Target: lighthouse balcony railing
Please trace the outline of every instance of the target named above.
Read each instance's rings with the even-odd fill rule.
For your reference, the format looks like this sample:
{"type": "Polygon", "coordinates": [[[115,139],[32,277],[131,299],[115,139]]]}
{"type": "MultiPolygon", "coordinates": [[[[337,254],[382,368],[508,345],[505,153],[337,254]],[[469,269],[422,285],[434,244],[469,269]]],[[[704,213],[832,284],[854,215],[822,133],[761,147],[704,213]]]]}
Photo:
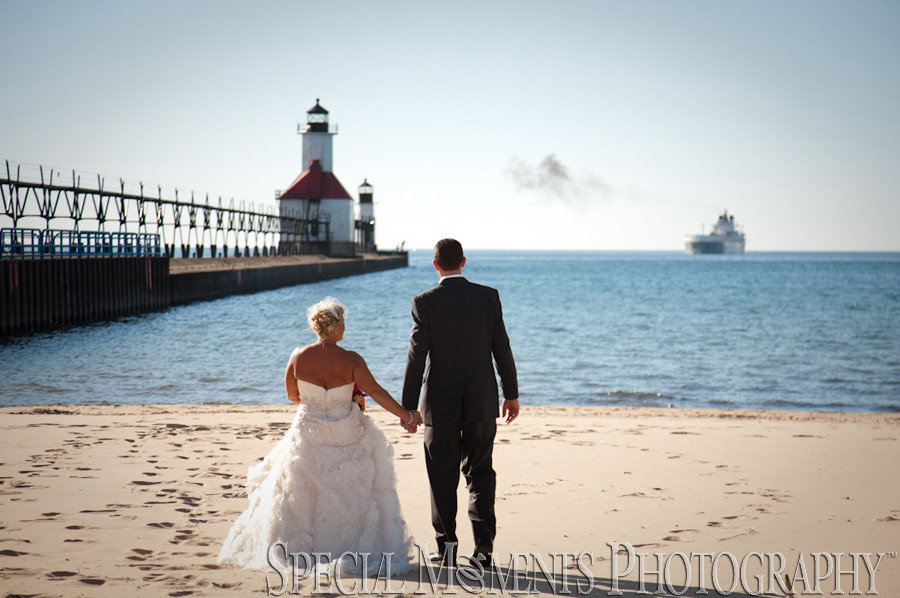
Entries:
{"type": "Polygon", "coordinates": [[[337,123],[333,124],[329,123],[298,123],[297,128],[297,134],[303,134],[309,132],[314,132],[327,133],[333,135],[338,135],[338,127],[337,123]]]}
{"type": "Polygon", "coordinates": [[[75,258],[98,257],[129,257],[162,256],[162,246],[159,234],[118,232],[88,231],[18,228],[0,228],[0,258],[41,258],[60,257],[75,258]]]}

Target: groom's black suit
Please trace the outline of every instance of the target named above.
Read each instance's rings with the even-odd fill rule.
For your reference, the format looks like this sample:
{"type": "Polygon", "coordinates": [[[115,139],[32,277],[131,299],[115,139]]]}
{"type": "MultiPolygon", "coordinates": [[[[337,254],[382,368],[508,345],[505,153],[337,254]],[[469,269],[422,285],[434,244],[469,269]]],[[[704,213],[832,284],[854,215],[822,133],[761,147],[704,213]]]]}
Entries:
{"type": "Polygon", "coordinates": [[[457,489],[461,465],[470,494],[469,515],[472,523],[477,551],[492,552],[496,526],[494,507],[496,477],[492,465],[492,450],[499,410],[497,385],[493,364],[495,360],[505,399],[518,399],[516,369],[503,319],[499,294],[495,289],[472,283],[461,277],[449,277],[412,300],[413,327],[410,340],[402,398],[404,409],[416,410],[422,393],[422,413],[425,425],[425,453],[432,498],[432,518],[439,550],[443,554],[446,543],[458,543],[456,535],[457,489]]]}

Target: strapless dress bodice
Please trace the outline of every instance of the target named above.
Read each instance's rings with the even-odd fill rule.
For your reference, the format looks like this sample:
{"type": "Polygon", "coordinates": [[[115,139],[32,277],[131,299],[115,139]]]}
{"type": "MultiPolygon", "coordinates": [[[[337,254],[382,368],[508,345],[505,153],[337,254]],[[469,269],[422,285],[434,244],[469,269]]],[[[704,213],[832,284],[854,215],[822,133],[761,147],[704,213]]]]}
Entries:
{"type": "Polygon", "coordinates": [[[316,384],[298,379],[297,384],[300,395],[300,405],[295,418],[301,427],[309,431],[309,439],[330,446],[344,446],[356,442],[364,432],[358,406],[352,400],[354,382],[327,389],[316,384]]]}
{"type": "Polygon", "coordinates": [[[343,419],[349,415],[351,408],[356,405],[352,402],[353,382],[340,386],[327,389],[314,383],[297,379],[297,385],[300,398],[301,406],[305,406],[309,416],[331,421],[343,419]]]}

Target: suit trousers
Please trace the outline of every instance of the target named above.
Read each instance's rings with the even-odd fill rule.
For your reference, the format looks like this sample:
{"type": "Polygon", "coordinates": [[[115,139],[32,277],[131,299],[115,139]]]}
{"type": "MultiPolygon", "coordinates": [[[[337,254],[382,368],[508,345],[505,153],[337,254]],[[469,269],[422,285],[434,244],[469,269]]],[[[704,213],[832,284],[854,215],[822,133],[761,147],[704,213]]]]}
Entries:
{"type": "Polygon", "coordinates": [[[438,549],[443,554],[447,549],[447,544],[453,543],[458,547],[458,539],[456,534],[457,492],[460,469],[465,477],[470,497],[468,513],[472,526],[476,550],[491,552],[496,531],[495,503],[496,475],[492,465],[492,450],[497,427],[495,419],[476,422],[463,422],[455,424],[425,426],[424,435],[425,457],[431,492],[432,523],[435,530],[438,549]]]}

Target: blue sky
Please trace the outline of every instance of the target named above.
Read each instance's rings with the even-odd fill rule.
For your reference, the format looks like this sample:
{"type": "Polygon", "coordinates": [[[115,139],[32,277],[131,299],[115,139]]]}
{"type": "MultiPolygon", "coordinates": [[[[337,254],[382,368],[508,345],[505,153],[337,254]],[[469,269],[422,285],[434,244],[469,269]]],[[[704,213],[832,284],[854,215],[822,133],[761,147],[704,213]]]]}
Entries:
{"type": "Polygon", "coordinates": [[[469,248],[682,250],[685,235],[709,226],[725,208],[745,227],[749,250],[900,250],[900,3],[811,1],[360,2],[96,1],[0,0],[2,75],[0,99],[0,159],[103,174],[266,205],[303,170],[297,125],[318,97],[340,129],[334,144],[334,172],[353,195],[364,177],[375,185],[377,243],[382,247],[426,248],[443,235],[457,237],[469,248]]]}

